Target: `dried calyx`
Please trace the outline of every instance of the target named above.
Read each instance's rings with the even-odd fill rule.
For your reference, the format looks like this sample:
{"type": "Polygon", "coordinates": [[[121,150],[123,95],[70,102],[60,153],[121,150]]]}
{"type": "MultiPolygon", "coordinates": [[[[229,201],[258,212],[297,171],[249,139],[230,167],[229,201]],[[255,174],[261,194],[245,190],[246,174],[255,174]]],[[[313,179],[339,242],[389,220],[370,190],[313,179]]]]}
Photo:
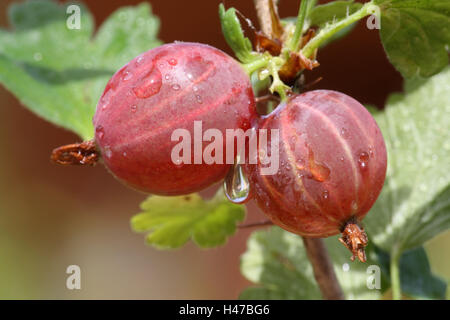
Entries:
{"type": "Polygon", "coordinates": [[[96,148],[95,142],[92,140],[79,143],[76,143],[63,146],[54,149],[51,155],[51,161],[58,164],[65,165],[94,165],[98,162],[100,157],[99,153],[96,148]]]}
{"type": "Polygon", "coordinates": [[[364,228],[360,227],[356,218],[351,218],[345,225],[342,232],[342,237],[338,239],[342,243],[352,252],[351,260],[354,261],[356,256],[362,262],[366,262],[366,255],[364,250],[368,243],[368,238],[364,228]]]}

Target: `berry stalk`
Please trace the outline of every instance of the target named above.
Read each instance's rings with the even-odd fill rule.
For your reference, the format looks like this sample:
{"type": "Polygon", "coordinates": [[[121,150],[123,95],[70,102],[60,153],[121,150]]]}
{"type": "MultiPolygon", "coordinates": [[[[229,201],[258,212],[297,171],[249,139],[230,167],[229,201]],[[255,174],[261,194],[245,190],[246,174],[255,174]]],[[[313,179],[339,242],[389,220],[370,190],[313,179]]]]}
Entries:
{"type": "Polygon", "coordinates": [[[318,238],[314,238],[302,237],[305,248],[309,259],[313,267],[314,275],[324,299],[329,300],[344,300],[345,298],[335,274],[332,262],[329,256],[328,252],[322,239],[318,238]]]}

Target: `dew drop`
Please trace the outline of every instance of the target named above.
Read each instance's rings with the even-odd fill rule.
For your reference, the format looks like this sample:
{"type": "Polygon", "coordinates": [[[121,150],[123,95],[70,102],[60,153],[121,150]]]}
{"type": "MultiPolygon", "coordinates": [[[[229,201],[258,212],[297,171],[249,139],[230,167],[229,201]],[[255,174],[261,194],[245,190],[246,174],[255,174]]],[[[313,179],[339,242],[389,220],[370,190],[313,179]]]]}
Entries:
{"type": "Polygon", "coordinates": [[[170,78],[169,74],[166,74],[164,78],[167,80],[171,79],[170,78]]]}
{"type": "Polygon", "coordinates": [[[140,65],[144,60],[144,57],[143,56],[139,56],[136,60],[136,65],[140,65]]]}
{"type": "Polygon", "coordinates": [[[224,183],[224,187],[225,193],[228,199],[232,202],[236,204],[240,204],[244,203],[250,199],[250,186],[248,181],[246,177],[243,172],[242,166],[237,162],[230,170],[225,178],[224,183]]]}
{"type": "Polygon", "coordinates": [[[101,106],[102,110],[103,110],[107,109],[108,105],[109,104],[112,93],[112,89],[110,88],[108,88],[103,94],[100,101],[101,106]]]}
{"type": "Polygon", "coordinates": [[[104,151],[106,153],[104,153],[107,158],[111,158],[112,156],[112,151],[110,146],[105,146],[104,151]]]}
{"type": "Polygon", "coordinates": [[[180,89],[180,85],[176,84],[174,84],[170,87],[174,90],[177,91],[180,89]]]}
{"type": "Polygon", "coordinates": [[[134,113],[137,111],[137,106],[136,105],[132,105],[131,108],[131,112],[134,113]]]}
{"type": "Polygon", "coordinates": [[[368,167],[369,159],[369,154],[366,152],[361,152],[359,155],[358,162],[361,169],[366,169],[368,167]]]}
{"type": "Polygon", "coordinates": [[[352,212],[355,213],[356,213],[357,209],[358,211],[358,206],[356,201],[352,201],[351,206],[352,212]]]}
{"type": "Polygon", "coordinates": [[[372,146],[369,146],[369,156],[372,157],[374,156],[374,150],[372,146]]]}
{"type": "Polygon", "coordinates": [[[133,91],[137,97],[143,99],[151,97],[159,92],[162,85],[162,75],[158,68],[153,68],[141,78],[133,89],[133,91]]]}
{"type": "Polygon", "coordinates": [[[132,73],[127,71],[128,72],[125,72],[123,79],[123,81],[127,81],[131,79],[132,77],[132,73]]]}
{"type": "Polygon", "coordinates": [[[314,154],[310,148],[308,146],[309,154],[309,166],[311,175],[307,177],[314,179],[319,182],[322,182],[329,178],[330,173],[330,169],[327,166],[322,163],[316,161],[314,157],[314,154]]]}
{"type": "Polygon", "coordinates": [[[324,192],[323,190],[322,196],[324,199],[328,199],[329,197],[329,193],[326,189],[324,192]]]}
{"type": "Polygon", "coordinates": [[[173,58],[169,60],[168,63],[173,66],[177,65],[177,63],[178,63],[176,59],[173,58]]]}
{"type": "Polygon", "coordinates": [[[342,137],[346,138],[348,135],[348,130],[344,128],[341,128],[340,133],[342,137]]]}
{"type": "Polygon", "coordinates": [[[196,86],[194,86],[193,89],[194,92],[197,92],[198,91],[198,87],[196,86]]]}
{"type": "Polygon", "coordinates": [[[99,126],[97,127],[96,128],[96,134],[99,139],[103,139],[105,132],[104,134],[104,130],[103,126],[99,126]]]}
{"type": "Polygon", "coordinates": [[[124,151],[122,155],[124,156],[122,157],[127,157],[127,152],[124,151]]]}

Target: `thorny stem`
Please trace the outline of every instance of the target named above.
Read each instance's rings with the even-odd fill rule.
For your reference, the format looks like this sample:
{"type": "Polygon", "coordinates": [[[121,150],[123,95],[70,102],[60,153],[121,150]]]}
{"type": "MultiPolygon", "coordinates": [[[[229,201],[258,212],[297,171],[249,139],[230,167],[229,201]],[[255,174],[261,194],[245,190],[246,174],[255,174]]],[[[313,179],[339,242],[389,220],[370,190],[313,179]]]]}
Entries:
{"type": "Polygon", "coordinates": [[[345,298],[336,276],[332,262],[322,239],[318,238],[311,238],[303,237],[303,242],[309,259],[313,267],[314,275],[324,299],[329,300],[344,300],[345,298]]]}
{"type": "Polygon", "coordinates": [[[375,11],[374,9],[374,5],[371,1],[362,6],[359,10],[350,15],[336,23],[333,23],[325,27],[312,39],[311,39],[301,51],[304,56],[308,58],[312,57],[315,51],[324,41],[328,39],[336,33],[352,23],[356,22],[365,17],[371,14],[375,11]]]}

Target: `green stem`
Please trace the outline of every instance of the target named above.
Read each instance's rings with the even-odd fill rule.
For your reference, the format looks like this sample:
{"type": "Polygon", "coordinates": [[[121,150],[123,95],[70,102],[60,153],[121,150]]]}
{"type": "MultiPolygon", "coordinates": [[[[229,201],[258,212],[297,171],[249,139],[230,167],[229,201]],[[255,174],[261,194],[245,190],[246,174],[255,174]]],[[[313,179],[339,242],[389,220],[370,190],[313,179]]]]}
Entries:
{"type": "Polygon", "coordinates": [[[297,52],[300,45],[301,40],[301,36],[303,32],[303,29],[306,16],[308,7],[308,2],[311,0],[302,0],[300,6],[298,15],[294,34],[290,42],[289,49],[293,52],[297,52]]]}
{"type": "Polygon", "coordinates": [[[301,51],[304,56],[308,58],[311,58],[315,51],[321,44],[332,36],[339,31],[351,24],[358,21],[363,18],[374,13],[374,5],[371,1],[362,6],[359,10],[350,15],[343,19],[335,23],[329,25],[323,28],[314,38],[309,41],[305,47],[301,51]]]}
{"type": "Polygon", "coordinates": [[[400,275],[399,270],[400,254],[398,250],[394,249],[391,256],[390,265],[390,272],[391,284],[393,300],[401,300],[401,295],[402,297],[401,290],[400,275]]]}
{"type": "Polygon", "coordinates": [[[268,63],[269,65],[270,60],[267,56],[261,55],[261,56],[251,62],[245,64],[241,64],[245,71],[250,77],[252,73],[262,68],[267,67],[268,63]]]}

